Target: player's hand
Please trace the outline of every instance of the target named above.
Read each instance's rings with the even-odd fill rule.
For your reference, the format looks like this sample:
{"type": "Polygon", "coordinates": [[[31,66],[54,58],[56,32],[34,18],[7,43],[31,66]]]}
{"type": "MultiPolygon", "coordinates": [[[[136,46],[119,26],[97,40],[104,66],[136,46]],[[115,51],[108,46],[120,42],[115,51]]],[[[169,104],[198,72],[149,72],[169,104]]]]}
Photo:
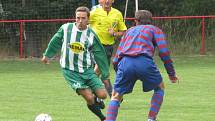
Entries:
{"type": "Polygon", "coordinates": [[[99,76],[100,75],[100,71],[97,64],[95,64],[94,70],[97,76],[98,75],[99,76]]]}
{"type": "Polygon", "coordinates": [[[173,83],[175,83],[179,81],[178,77],[176,76],[171,77],[173,76],[169,76],[170,81],[173,83]]]}
{"type": "Polygon", "coordinates": [[[114,36],[114,28],[109,28],[108,31],[110,35],[110,36],[114,36]]]}
{"type": "Polygon", "coordinates": [[[43,56],[41,60],[42,62],[42,63],[46,64],[50,64],[49,59],[48,57],[44,56],[43,56]]]}

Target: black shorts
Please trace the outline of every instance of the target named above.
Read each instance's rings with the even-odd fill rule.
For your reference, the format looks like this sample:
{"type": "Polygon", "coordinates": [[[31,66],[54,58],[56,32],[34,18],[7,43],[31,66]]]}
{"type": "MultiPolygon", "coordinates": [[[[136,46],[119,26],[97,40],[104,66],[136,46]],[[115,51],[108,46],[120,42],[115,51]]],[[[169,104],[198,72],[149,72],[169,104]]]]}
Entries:
{"type": "Polygon", "coordinates": [[[111,59],[113,52],[113,45],[103,45],[104,49],[105,49],[108,60],[108,64],[110,65],[111,59]]]}

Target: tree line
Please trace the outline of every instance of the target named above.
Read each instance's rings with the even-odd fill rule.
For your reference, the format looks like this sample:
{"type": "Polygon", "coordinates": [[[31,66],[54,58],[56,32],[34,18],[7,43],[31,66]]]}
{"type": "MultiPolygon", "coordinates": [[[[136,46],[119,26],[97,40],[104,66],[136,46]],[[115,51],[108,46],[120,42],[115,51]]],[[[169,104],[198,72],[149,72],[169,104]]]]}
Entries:
{"type": "MultiPolygon", "coordinates": [[[[0,9],[1,19],[9,20],[18,19],[37,19],[66,18],[73,18],[74,16],[75,9],[79,6],[86,6],[91,9],[91,0],[1,0],[0,3],[0,9]]],[[[213,15],[215,12],[214,5],[215,7],[215,0],[139,0],[139,9],[146,9],[151,10],[155,17],[156,16],[183,16],[192,15],[196,16],[201,15],[213,15]]],[[[126,0],[115,0],[115,2],[112,6],[118,9],[124,14],[125,7],[126,3],[126,0]]],[[[135,0],[129,0],[128,5],[127,15],[128,17],[132,17],[134,16],[135,6],[135,0]]]]}

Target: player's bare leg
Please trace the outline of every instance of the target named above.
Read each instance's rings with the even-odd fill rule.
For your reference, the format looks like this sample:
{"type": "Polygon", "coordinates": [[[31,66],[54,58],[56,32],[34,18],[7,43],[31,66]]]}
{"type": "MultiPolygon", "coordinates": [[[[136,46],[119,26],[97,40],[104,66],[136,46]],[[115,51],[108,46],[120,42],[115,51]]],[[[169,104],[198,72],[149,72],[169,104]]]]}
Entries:
{"type": "Polygon", "coordinates": [[[105,107],[105,105],[103,101],[103,100],[107,98],[107,93],[106,89],[97,89],[95,93],[96,97],[95,98],[95,104],[96,104],[102,109],[106,108],[105,107]]]}
{"type": "MultiPolygon", "coordinates": [[[[95,104],[95,97],[91,90],[87,89],[79,89],[78,92],[81,96],[82,94],[82,97],[86,100],[88,109],[92,112],[97,116],[99,117],[101,121],[105,120],[105,117],[102,113],[100,107],[95,104]]],[[[100,98],[105,99],[106,97],[106,92],[104,89],[103,92],[97,93],[100,98]]]]}

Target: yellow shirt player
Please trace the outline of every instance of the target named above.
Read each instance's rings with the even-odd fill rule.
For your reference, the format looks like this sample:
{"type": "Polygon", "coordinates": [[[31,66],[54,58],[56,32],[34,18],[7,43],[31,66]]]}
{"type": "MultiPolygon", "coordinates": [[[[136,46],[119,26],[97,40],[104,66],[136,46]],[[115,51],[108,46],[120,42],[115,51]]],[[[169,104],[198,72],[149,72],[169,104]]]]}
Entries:
{"type": "MultiPolygon", "coordinates": [[[[123,17],[120,11],[114,8],[112,8],[113,0],[104,0],[101,2],[102,8],[98,8],[90,12],[90,25],[96,33],[98,36],[102,44],[105,49],[108,60],[109,66],[110,66],[111,59],[113,51],[113,46],[115,42],[115,37],[121,37],[127,29],[127,28],[124,22],[123,21],[123,17]]],[[[103,82],[107,91],[110,97],[112,94],[112,86],[110,82],[110,80],[103,81],[103,82]]],[[[98,74],[99,74],[99,70],[96,64],[95,68],[95,72],[98,74]]]]}
{"type": "Polygon", "coordinates": [[[116,9],[111,7],[111,9],[107,15],[107,11],[102,8],[98,8],[91,12],[90,15],[90,23],[91,27],[95,30],[100,39],[101,43],[104,45],[112,45],[116,42],[114,42],[114,37],[118,35],[118,36],[122,36],[116,32],[123,31],[127,30],[127,28],[124,22],[123,21],[123,17],[120,11],[116,9]],[[112,27],[114,31],[115,32],[110,34],[108,30],[111,29],[112,27]]]}

